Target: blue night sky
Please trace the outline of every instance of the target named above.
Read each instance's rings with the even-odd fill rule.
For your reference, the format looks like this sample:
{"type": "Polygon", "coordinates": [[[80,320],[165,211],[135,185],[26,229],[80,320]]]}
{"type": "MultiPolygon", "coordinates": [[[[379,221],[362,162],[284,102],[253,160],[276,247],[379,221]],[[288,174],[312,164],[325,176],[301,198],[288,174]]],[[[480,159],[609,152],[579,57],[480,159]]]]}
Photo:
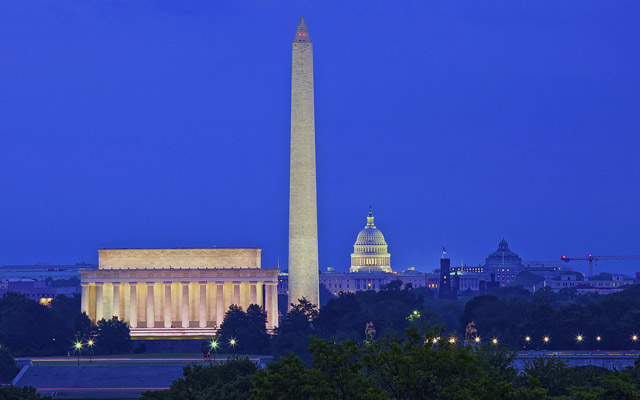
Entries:
{"type": "MultiPolygon", "coordinates": [[[[452,1],[448,0],[382,1],[98,1],[2,0],[0,12],[0,264],[96,262],[98,247],[261,247],[264,267],[287,262],[291,44],[300,13],[304,13],[314,45],[314,56],[320,266],[346,270],[357,232],[365,225],[369,204],[389,244],[392,267],[399,271],[410,265],[426,271],[436,267],[443,243],[454,263],[479,264],[495,249],[503,235],[525,260],[557,260],[560,256],[640,254],[640,54],[639,1],[452,1]]],[[[599,264],[605,269],[628,272],[640,271],[640,262],[599,264]]]]}

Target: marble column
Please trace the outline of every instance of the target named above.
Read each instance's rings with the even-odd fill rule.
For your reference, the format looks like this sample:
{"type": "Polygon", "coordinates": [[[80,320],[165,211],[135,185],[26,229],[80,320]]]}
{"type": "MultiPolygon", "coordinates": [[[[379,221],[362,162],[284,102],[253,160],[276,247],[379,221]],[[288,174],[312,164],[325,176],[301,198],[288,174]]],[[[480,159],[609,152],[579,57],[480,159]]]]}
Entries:
{"type": "Polygon", "coordinates": [[[265,282],[265,306],[264,308],[267,314],[267,329],[274,329],[274,315],[272,310],[270,306],[272,301],[273,294],[271,288],[271,284],[265,282]]]}
{"type": "Polygon", "coordinates": [[[271,325],[274,328],[278,327],[278,302],[277,283],[267,283],[266,286],[267,293],[270,293],[269,299],[265,305],[265,310],[268,310],[268,315],[272,315],[271,325]]]}
{"type": "Polygon", "coordinates": [[[164,282],[164,320],[164,328],[170,328],[172,324],[171,300],[171,282],[164,282]]]}
{"type": "Polygon", "coordinates": [[[199,327],[204,328],[207,326],[207,313],[206,304],[207,294],[206,290],[207,282],[199,282],[200,291],[199,302],[199,327]]]}
{"type": "Polygon", "coordinates": [[[262,307],[266,310],[266,308],[264,304],[263,288],[263,284],[262,282],[258,282],[257,285],[257,304],[262,307]]]}
{"type": "Polygon", "coordinates": [[[154,282],[147,282],[147,328],[155,328],[155,311],[154,286],[154,282]]]}
{"type": "Polygon", "coordinates": [[[130,310],[129,323],[131,328],[137,328],[138,303],[137,300],[137,282],[129,282],[130,292],[130,302],[129,306],[130,310]]]}
{"type": "Polygon", "coordinates": [[[234,281],[233,284],[233,303],[238,306],[241,306],[240,295],[240,282],[234,281]]]}
{"type": "Polygon", "coordinates": [[[216,321],[217,315],[217,287],[216,283],[208,283],[208,290],[207,297],[209,302],[207,306],[208,316],[208,321],[216,321]]]}
{"type": "Polygon", "coordinates": [[[224,319],[224,282],[217,282],[217,296],[216,305],[217,309],[216,316],[216,324],[219,329],[224,319]]]}
{"type": "Polygon", "coordinates": [[[117,316],[119,320],[123,319],[121,314],[120,311],[120,282],[113,282],[113,296],[112,309],[111,313],[116,316],[117,316]]]}
{"type": "Polygon", "coordinates": [[[189,282],[182,282],[182,305],[181,309],[182,313],[182,327],[187,329],[190,325],[190,319],[189,296],[189,282]]]}
{"type": "Polygon", "coordinates": [[[252,281],[248,284],[250,284],[250,300],[249,304],[258,304],[257,301],[257,283],[256,281],[252,281]]]}
{"type": "Polygon", "coordinates": [[[90,313],[89,308],[89,284],[85,282],[81,283],[81,312],[83,312],[89,316],[90,313]]]}
{"type": "Polygon", "coordinates": [[[104,287],[103,282],[96,282],[96,322],[104,318],[104,308],[103,293],[104,287]]]}

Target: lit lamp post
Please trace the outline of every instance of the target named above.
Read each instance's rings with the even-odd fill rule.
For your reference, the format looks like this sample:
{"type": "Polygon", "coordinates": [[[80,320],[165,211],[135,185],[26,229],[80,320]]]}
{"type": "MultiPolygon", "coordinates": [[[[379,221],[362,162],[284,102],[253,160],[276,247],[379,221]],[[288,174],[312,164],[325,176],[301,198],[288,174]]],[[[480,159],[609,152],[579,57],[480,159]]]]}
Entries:
{"type": "Polygon", "coordinates": [[[232,338],[229,340],[229,344],[235,351],[235,347],[237,343],[236,339],[232,338]]]}
{"type": "Polygon", "coordinates": [[[576,337],[576,342],[579,344],[577,345],[581,345],[584,340],[584,337],[580,334],[579,333],[576,337]]]}
{"type": "Polygon", "coordinates": [[[544,336],[543,339],[543,343],[545,346],[549,344],[550,342],[550,338],[548,336],[544,336]]]}
{"type": "Polygon", "coordinates": [[[481,340],[482,339],[478,336],[477,335],[474,339],[474,340],[476,344],[480,344],[481,340]]]}
{"type": "Polygon", "coordinates": [[[491,341],[492,345],[497,346],[498,344],[498,338],[496,338],[494,337],[491,341]]]}
{"type": "Polygon", "coordinates": [[[216,362],[216,356],[218,345],[218,343],[216,339],[213,339],[210,344],[211,348],[214,352],[214,365],[216,362]]]}
{"type": "Polygon", "coordinates": [[[75,350],[77,353],[78,354],[77,363],[79,366],[80,355],[82,348],[82,343],[78,341],[74,345],[75,350]]]}
{"type": "Polygon", "coordinates": [[[531,342],[531,338],[530,336],[526,336],[524,340],[525,340],[525,344],[524,348],[527,349],[527,347],[530,343],[531,342]]]}
{"type": "Polygon", "coordinates": [[[600,343],[602,339],[601,336],[597,335],[599,336],[596,336],[597,350],[599,350],[600,343]]]}
{"type": "Polygon", "coordinates": [[[89,339],[87,343],[87,344],[89,347],[90,364],[92,361],[92,356],[94,341],[91,339],[89,339]]]}
{"type": "Polygon", "coordinates": [[[635,344],[637,344],[639,337],[638,339],[638,335],[634,334],[633,334],[631,338],[631,339],[634,344],[634,348],[636,347],[635,344]]]}

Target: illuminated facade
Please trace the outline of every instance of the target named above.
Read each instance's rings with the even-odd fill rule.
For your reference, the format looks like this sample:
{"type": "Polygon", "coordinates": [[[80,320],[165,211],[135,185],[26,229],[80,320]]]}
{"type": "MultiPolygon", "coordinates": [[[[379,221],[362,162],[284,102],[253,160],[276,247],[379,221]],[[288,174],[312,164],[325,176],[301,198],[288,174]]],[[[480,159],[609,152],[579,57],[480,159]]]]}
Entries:
{"type": "Polygon", "coordinates": [[[289,286],[289,303],[295,303],[303,297],[314,304],[319,305],[317,212],[315,146],[314,98],[313,75],[313,52],[311,40],[304,18],[301,17],[292,44],[291,124],[289,230],[289,286]]]}
{"type": "Polygon", "coordinates": [[[267,312],[267,329],[273,329],[278,325],[277,290],[279,268],[261,268],[261,250],[255,248],[233,249],[216,248],[212,249],[103,249],[99,251],[99,268],[95,270],[80,270],[82,291],[81,308],[93,321],[116,316],[130,325],[132,337],[192,337],[213,335],[222,322],[225,314],[231,304],[242,306],[245,311],[251,303],[259,305],[267,312]]]}
{"type": "Polygon", "coordinates": [[[369,273],[376,272],[381,272],[385,273],[392,272],[390,265],[390,255],[387,250],[388,246],[382,233],[374,224],[374,217],[370,206],[366,225],[358,234],[354,247],[354,251],[351,255],[351,266],[349,270],[350,273],[365,272],[369,273]]]}

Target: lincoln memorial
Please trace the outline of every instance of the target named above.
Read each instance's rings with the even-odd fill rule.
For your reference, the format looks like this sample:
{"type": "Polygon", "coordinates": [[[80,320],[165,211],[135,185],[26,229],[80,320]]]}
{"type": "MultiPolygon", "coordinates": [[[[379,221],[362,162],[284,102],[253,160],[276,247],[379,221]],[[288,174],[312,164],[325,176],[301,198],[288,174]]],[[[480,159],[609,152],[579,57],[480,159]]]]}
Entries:
{"type": "Polygon", "coordinates": [[[277,286],[279,268],[261,268],[261,248],[208,248],[201,249],[99,249],[99,268],[95,270],[80,270],[82,287],[81,308],[93,322],[115,316],[131,325],[131,337],[196,337],[213,335],[221,324],[225,313],[232,304],[240,305],[245,311],[250,304],[259,304],[267,313],[267,329],[273,329],[278,325],[277,286]]]}

